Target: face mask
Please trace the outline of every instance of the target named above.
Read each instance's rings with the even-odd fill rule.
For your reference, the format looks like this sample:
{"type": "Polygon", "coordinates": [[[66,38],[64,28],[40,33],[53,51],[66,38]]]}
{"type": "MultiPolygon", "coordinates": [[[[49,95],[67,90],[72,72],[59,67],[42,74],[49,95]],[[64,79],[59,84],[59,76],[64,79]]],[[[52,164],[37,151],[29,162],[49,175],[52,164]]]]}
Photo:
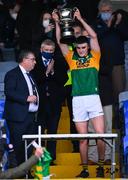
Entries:
{"type": "Polygon", "coordinates": [[[46,59],[52,59],[53,57],[53,53],[45,52],[41,52],[41,55],[46,59]]]}
{"type": "Polygon", "coordinates": [[[42,24],[45,29],[49,24],[50,20],[48,18],[47,20],[43,20],[42,24]]]}
{"type": "Polygon", "coordinates": [[[12,13],[11,16],[15,21],[17,17],[17,13],[12,13]]]}
{"type": "Polygon", "coordinates": [[[108,21],[110,19],[111,15],[111,13],[107,12],[103,12],[99,15],[101,15],[101,19],[104,21],[108,21]]]}

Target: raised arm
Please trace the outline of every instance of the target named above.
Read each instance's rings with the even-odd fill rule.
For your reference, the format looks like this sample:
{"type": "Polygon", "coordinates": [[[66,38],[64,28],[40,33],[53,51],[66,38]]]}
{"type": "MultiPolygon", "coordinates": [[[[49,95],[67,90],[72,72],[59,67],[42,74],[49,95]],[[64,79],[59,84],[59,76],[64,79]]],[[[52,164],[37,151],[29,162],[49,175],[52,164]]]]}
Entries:
{"type": "Polygon", "coordinates": [[[98,42],[97,35],[93,29],[92,29],[90,25],[87,24],[87,23],[82,17],[80,13],[79,9],[76,9],[75,13],[74,14],[74,18],[77,18],[83,26],[84,28],[87,32],[90,38],[90,45],[91,49],[96,51],[100,51],[99,43],[98,42]]]}
{"type": "Polygon", "coordinates": [[[58,12],[53,11],[52,16],[55,22],[56,32],[56,36],[57,42],[61,50],[63,55],[65,56],[67,54],[68,50],[68,45],[66,44],[64,44],[60,42],[61,36],[61,31],[59,23],[59,17],[57,13],[58,12]]]}
{"type": "Polygon", "coordinates": [[[18,178],[22,178],[21,177],[26,175],[33,165],[37,165],[36,164],[39,160],[39,159],[43,154],[43,148],[39,147],[38,147],[35,152],[35,155],[33,155],[26,161],[20,165],[14,168],[11,168],[7,170],[0,173],[0,179],[11,179],[16,178],[14,179],[18,178]]]}

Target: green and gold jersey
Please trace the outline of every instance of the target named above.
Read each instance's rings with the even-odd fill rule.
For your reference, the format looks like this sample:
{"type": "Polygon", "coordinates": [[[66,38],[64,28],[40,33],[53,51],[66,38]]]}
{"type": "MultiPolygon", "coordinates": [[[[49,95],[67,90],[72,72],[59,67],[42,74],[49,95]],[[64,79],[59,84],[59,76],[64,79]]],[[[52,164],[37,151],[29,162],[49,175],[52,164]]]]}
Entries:
{"type": "Polygon", "coordinates": [[[99,66],[100,56],[100,52],[92,51],[85,57],[83,58],[78,57],[78,55],[73,51],[71,51],[69,50],[65,57],[66,60],[69,65],[71,71],[72,83],[72,95],[75,96],[89,95],[94,94],[98,94],[98,76],[99,66]]]}

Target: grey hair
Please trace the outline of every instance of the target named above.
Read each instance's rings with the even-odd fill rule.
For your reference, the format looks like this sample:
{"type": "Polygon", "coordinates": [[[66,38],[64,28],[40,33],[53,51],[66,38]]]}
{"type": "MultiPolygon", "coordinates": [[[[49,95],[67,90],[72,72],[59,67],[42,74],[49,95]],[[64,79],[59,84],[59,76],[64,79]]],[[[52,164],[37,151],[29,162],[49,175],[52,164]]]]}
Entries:
{"type": "Polygon", "coordinates": [[[46,45],[52,46],[55,50],[55,45],[54,41],[53,41],[50,39],[46,39],[41,43],[41,47],[44,47],[46,45]]]}
{"type": "Polygon", "coordinates": [[[101,7],[106,6],[108,6],[112,8],[112,2],[109,0],[100,0],[99,4],[98,5],[98,10],[102,9],[101,8],[101,7]]]}

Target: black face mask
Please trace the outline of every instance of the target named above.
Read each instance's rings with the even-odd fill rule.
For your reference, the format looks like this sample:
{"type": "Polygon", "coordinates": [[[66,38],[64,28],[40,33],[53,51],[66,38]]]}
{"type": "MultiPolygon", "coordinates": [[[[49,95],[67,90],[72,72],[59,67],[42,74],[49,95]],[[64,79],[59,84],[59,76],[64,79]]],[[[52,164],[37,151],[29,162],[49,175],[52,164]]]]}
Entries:
{"type": "Polygon", "coordinates": [[[52,53],[46,52],[42,51],[44,52],[41,52],[41,55],[46,59],[52,59],[54,54],[52,53]]]}

